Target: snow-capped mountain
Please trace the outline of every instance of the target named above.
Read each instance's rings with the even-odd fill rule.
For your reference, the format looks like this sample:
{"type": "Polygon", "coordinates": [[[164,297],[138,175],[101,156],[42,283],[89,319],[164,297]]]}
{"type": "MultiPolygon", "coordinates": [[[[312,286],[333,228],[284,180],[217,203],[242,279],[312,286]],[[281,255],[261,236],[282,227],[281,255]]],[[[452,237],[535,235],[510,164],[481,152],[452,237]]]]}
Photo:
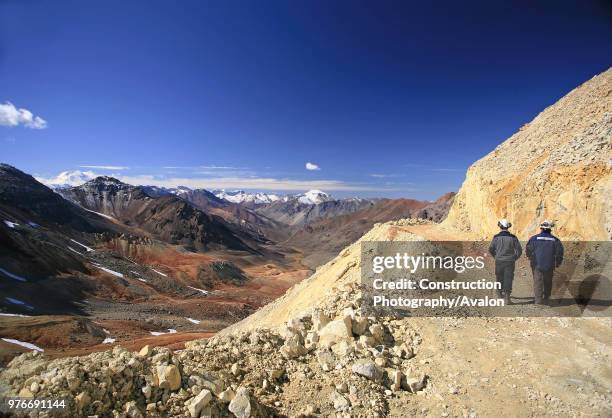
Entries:
{"type": "Polygon", "coordinates": [[[71,170],[73,171],[63,171],[53,178],[49,178],[35,177],[38,181],[53,189],[79,186],[97,177],[97,175],[91,171],[71,170]]]}
{"type": "Polygon", "coordinates": [[[319,204],[324,202],[336,200],[332,196],[322,191],[318,190],[310,190],[302,194],[298,195],[294,197],[301,203],[308,204],[319,204]]]}
{"type": "Polygon", "coordinates": [[[244,203],[265,204],[274,202],[282,198],[276,194],[269,194],[261,192],[253,193],[249,193],[242,190],[227,191],[223,189],[219,190],[213,190],[212,193],[217,197],[233,203],[244,203]]]}
{"type": "Polygon", "coordinates": [[[310,190],[304,193],[295,195],[287,195],[283,196],[278,194],[258,192],[256,193],[251,193],[241,190],[228,191],[221,189],[223,190],[213,190],[213,194],[217,197],[233,203],[241,204],[245,203],[260,204],[267,204],[279,201],[285,202],[296,201],[303,204],[312,205],[335,200],[331,195],[319,190],[310,190]]]}

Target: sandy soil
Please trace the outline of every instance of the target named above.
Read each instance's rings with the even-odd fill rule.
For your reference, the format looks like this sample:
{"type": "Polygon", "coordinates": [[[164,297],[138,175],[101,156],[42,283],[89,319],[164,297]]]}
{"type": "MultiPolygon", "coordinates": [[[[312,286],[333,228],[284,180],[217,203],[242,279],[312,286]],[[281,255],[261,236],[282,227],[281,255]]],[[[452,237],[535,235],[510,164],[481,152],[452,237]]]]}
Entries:
{"type": "Polygon", "coordinates": [[[415,318],[411,323],[424,339],[417,354],[418,363],[415,367],[429,375],[428,388],[417,396],[392,400],[390,405],[396,417],[421,415],[432,416],[510,416],[514,417],[535,416],[609,416],[612,412],[612,349],[612,336],[609,319],[546,318],[470,318],[464,319],[442,318],[415,318]]]}

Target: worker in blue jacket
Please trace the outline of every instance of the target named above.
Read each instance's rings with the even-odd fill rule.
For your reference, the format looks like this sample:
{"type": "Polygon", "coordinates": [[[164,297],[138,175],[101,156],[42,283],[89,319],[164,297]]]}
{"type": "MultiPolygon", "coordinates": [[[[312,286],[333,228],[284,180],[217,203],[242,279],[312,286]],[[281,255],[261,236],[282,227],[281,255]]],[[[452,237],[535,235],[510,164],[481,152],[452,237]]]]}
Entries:
{"type": "Polygon", "coordinates": [[[563,260],[564,249],[560,240],[556,237],[552,235],[551,231],[554,225],[552,221],[546,220],[540,224],[540,233],[531,237],[526,246],[526,254],[530,261],[533,274],[535,303],[538,304],[547,304],[551,295],[554,269],[560,266],[563,260]]]}
{"type": "Polygon", "coordinates": [[[501,288],[496,291],[499,298],[503,297],[505,305],[509,305],[511,302],[510,296],[512,292],[512,288],[514,277],[515,263],[520,257],[522,253],[522,248],[517,237],[507,230],[513,225],[506,219],[502,219],[497,223],[500,229],[499,233],[495,235],[489,246],[489,252],[495,259],[495,269],[496,279],[501,288]]]}

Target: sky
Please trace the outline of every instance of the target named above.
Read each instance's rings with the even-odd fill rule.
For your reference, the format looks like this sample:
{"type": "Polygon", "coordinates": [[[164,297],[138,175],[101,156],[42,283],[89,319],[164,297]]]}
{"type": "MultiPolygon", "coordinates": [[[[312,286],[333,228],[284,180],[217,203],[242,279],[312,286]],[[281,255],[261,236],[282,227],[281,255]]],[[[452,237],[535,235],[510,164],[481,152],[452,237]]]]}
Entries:
{"type": "Polygon", "coordinates": [[[79,170],[92,175],[113,175],[133,184],[257,190],[293,193],[315,188],[340,196],[435,198],[460,187],[468,167],[576,86],[612,65],[612,9],[607,1],[362,1],[358,0],[266,1],[72,1],[0,0],[0,160],[41,178],[52,179],[64,170],[79,170]]]}

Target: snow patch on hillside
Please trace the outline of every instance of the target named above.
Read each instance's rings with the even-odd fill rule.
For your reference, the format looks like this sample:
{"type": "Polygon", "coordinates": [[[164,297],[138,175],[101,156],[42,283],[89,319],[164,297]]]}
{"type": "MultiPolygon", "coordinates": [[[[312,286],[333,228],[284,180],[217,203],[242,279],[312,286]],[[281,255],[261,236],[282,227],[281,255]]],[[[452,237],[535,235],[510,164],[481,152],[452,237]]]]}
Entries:
{"type": "Polygon", "coordinates": [[[169,334],[175,334],[177,331],[174,329],[168,329],[168,332],[150,332],[151,335],[155,336],[159,336],[169,334]]]}
{"type": "Polygon", "coordinates": [[[0,273],[12,279],[22,282],[26,282],[28,280],[24,278],[15,274],[11,273],[8,271],[2,268],[0,268],[0,273]]]}
{"type": "Polygon", "coordinates": [[[44,349],[41,348],[33,344],[13,339],[7,338],[2,338],[3,341],[13,344],[18,345],[31,350],[35,350],[40,352],[44,352],[44,349]]]}
{"type": "Polygon", "coordinates": [[[152,268],[150,269],[155,272],[164,277],[168,277],[168,275],[162,272],[152,268]]]}
{"type": "Polygon", "coordinates": [[[95,267],[119,278],[123,278],[124,276],[123,274],[109,269],[97,264],[93,263],[92,263],[95,267]]]}
{"type": "Polygon", "coordinates": [[[4,220],[5,225],[6,225],[10,228],[14,229],[17,225],[18,226],[20,225],[17,223],[6,220],[4,220]]]}
{"type": "Polygon", "coordinates": [[[77,244],[85,249],[86,251],[91,252],[95,251],[95,250],[73,239],[69,240],[77,244]]]}

